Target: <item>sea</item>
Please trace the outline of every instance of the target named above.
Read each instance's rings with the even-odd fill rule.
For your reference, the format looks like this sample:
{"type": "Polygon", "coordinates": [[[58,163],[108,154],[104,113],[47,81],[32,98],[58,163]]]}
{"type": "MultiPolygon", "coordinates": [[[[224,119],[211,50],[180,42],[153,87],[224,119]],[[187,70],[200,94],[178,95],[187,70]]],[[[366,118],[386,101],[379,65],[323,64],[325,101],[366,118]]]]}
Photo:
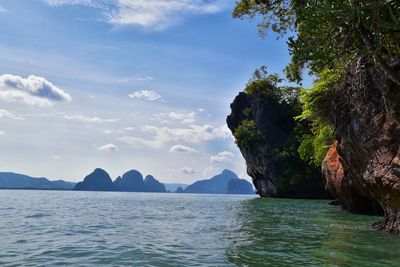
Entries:
{"type": "Polygon", "coordinates": [[[261,199],[254,195],[217,195],[158,193],[88,192],[60,191],[0,190],[0,266],[7,266],[400,266],[400,237],[376,231],[371,226],[379,217],[356,215],[341,211],[339,207],[329,205],[327,200],[261,199]]]}

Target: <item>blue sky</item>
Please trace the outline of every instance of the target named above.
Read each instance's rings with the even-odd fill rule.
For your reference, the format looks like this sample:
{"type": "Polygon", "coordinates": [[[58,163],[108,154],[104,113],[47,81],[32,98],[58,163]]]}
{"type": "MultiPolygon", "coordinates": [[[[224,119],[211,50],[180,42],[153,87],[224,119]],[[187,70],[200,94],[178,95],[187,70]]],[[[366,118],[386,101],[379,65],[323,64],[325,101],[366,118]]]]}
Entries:
{"type": "Polygon", "coordinates": [[[266,64],[270,72],[280,73],[289,60],[284,38],[278,40],[270,33],[265,40],[258,36],[256,22],[235,20],[230,17],[235,1],[223,0],[1,0],[0,5],[0,121],[0,170],[77,181],[97,167],[106,169],[113,178],[131,169],[136,169],[145,174],[152,174],[161,181],[189,183],[201,178],[207,178],[226,168],[231,169],[247,180],[245,164],[225,124],[230,104],[237,93],[241,91],[255,69],[266,64]]]}

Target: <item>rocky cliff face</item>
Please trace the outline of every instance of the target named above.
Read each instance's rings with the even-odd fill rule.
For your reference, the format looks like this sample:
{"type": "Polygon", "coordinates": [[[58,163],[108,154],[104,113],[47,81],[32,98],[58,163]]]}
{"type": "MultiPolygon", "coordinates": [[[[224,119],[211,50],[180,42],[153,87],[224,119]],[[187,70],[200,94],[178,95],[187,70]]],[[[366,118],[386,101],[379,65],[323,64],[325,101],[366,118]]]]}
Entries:
{"type": "MultiPolygon", "coordinates": [[[[372,64],[360,58],[353,66],[345,76],[342,84],[332,90],[325,106],[328,107],[323,115],[328,118],[334,126],[337,143],[332,147],[325,160],[323,170],[327,183],[327,187],[339,200],[344,208],[356,212],[368,210],[373,213],[379,212],[379,206],[384,210],[384,220],[375,225],[378,229],[395,233],[400,233],[400,101],[400,88],[391,81],[372,64]]],[[[398,74],[400,74],[400,62],[392,62],[391,65],[398,74]]]]}
{"type": "Polygon", "coordinates": [[[332,194],[343,208],[354,213],[371,214],[382,214],[382,211],[378,202],[371,198],[356,187],[352,186],[349,180],[345,177],[343,166],[341,162],[341,158],[338,154],[337,150],[338,142],[335,142],[329,150],[322,165],[322,171],[326,181],[326,190],[332,194]]]}
{"type": "Polygon", "coordinates": [[[300,159],[297,152],[298,143],[293,136],[293,132],[298,124],[293,118],[297,115],[299,111],[292,108],[296,105],[290,105],[283,101],[279,101],[261,91],[250,94],[242,92],[236,97],[231,105],[231,113],[227,118],[227,123],[230,130],[235,134],[241,124],[246,122],[255,129],[249,129],[249,137],[244,137],[244,140],[249,139],[247,142],[239,146],[241,152],[246,161],[247,171],[252,180],[258,194],[262,197],[274,196],[283,197],[312,198],[325,198],[329,195],[325,192],[319,168],[311,166],[300,159]],[[250,137],[258,135],[257,139],[250,137]]]}

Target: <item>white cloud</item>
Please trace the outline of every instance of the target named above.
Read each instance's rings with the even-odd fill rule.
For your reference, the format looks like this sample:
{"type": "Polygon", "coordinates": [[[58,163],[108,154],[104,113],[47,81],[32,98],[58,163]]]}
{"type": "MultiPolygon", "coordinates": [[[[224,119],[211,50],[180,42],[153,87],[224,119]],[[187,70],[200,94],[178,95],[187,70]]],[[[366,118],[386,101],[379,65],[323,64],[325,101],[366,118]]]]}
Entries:
{"type": "Polygon", "coordinates": [[[122,120],[119,118],[113,118],[109,119],[103,119],[104,122],[116,122],[122,120]]]}
{"type": "Polygon", "coordinates": [[[141,131],[148,133],[153,135],[148,138],[135,137],[129,136],[121,137],[119,140],[135,147],[145,146],[153,148],[161,148],[166,144],[172,142],[183,142],[195,144],[205,141],[209,141],[211,140],[229,138],[231,135],[229,131],[225,125],[220,127],[214,127],[210,125],[192,125],[188,128],[182,128],[158,127],[150,125],[146,125],[141,128],[141,131]]]}
{"type": "Polygon", "coordinates": [[[163,143],[171,141],[181,141],[189,143],[199,143],[203,141],[208,141],[216,139],[220,139],[225,138],[229,136],[229,132],[226,131],[225,126],[219,127],[217,128],[210,125],[191,125],[190,128],[179,128],[161,127],[161,128],[154,126],[147,125],[142,128],[142,130],[155,134],[154,139],[159,140],[163,143]]]}
{"type": "Polygon", "coordinates": [[[16,120],[24,120],[24,118],[9,111],[8,110],[0,109],[0,119],[2,118],[6,118],[16,120]]]}
{"type": "Polygon", "coordinates": [[[184,167],[181,169],[182,173],[187,174],[194,174],[195,172],[195,170],[189,167],[184,167]]]}
{"type": "Polygon", "coordinates": [[[0,75],[0,100],[11,102],[17,102],[26,104],[30,105],[43,106],[52,106],[54,102],[71,101],[71,96],[53,84],[42,77],[31,75],[27,78],[24,78],[16,75],[8,74],[0,75]]]}
{"type": "Polygon", "coordinates": [[[157,140],[150,140],[138,137],[130,136],[126,136],[119,138],[119,142],[120,141],[131,146],[135,148],[145,147],[149,147],[155,149],[157,149],[163,146],[164,145],[157,140]]]}
{"type": "Polygon", "coordinates": [[[106,129],[102,131],[102,133],[107,135],[113,133],[114,131],[110,129],[106,129]]]}
{"type": "Polygon", "coordinates": [[[83,122],[88,123],[101,123],[102,121],[103,120],[98,117],[89,117],[81,115],[65,115],[63,118],[67,120],[74,120],[83,122]]]}
{"type": "Polygon", "coordinates": [[[138,74],[130,76],[121,78],[117,80],[117,82],[122,83],[138,82],[153,81],[155,80],[154,77],[146,74],[138,74]]]}
{"type": "Polygon", "coordinates": [[[118,151],[118,147],[115,145],[111,143],[109,144],[108,144],[98,147],[97,150],[102,151],[106,151],[110,152],[111,150],[111,152],[114,151],[118,151]]]}
{"type": "Polygon", "coordinates": [[[181,121],[183,122],[181,123],[186,124],[192,124],[197,121],[194,119],[185,119],[181,121]]]}
{"type": "Polygon", "coordinates": [[[195,112],[185,113],[180,113],[172,112],[168,114],[168,116],[169,118],[175,120],[182,120],[180,121],[184,124],[192,124],[196,121],[195,118],[196,114],[195,112]]]}
{"type": "Polygon", "coordinates": [[[182,21],[185,15],[192,14],[202,15],[209,14],[215,14],[221,12],[230,6],[234,2],[231,0],[172,0],[168,1],[164,0],[116,0],[112,1],[100,0],[45,0],[48,4],[53,6],[70,5],[84,5],[102,9],[107,22],[114,25],[129,25],[142,27],[147,29],[158,30],[163,30],[182,21]]]}
{"type": "Polygon", "coordinates": [[[171,147],[169,151],[171,152],[175,152],[190,153],[199,153],[198,151],[190,147],[181,145],[173,145],[175,146],[171,147]]]}
{"type": "Polygon", "coordinates": [[[121,120],[117,118],[109,119],[103,119],[96,116],[92,117],[91,117],[80,115],[74,114],[76,115],[64,115],[63,118],[67,120],[73,120],[88,123],[94,123],[111,122],[115,122],[121,120]]]}
{"type": "Polygon", "coordinates": [[[0,5],[0,13],[6,13],[9,11],[7,9],[0,5]]]}
{"type": "Polygon", "coordinates": [[[56,160],[62,159],[61,158],[61,156],[57,155],[53,155],[53,159],[56,160]]]}
{"type": "Polygon", "coordinates": [[[170,112],[168,115],[168,117],[172,119],[177,120],[191,119],[195,118],[196,114],[195,112],[186,113],[182,113],[170,112]]]}
{"type": "Polygon", "coordinates": [[[3,135],[5,135],[5,131],[0,131],[0,136],[3,135]]]}
{"type": "Polygon", "coordinates": [[[156,120],[164,124],[171,123],[171,121],[179,121],[184,124],[192,124],[196,122],[195,116],[197,115],[194,111],[187,113],[180,113],[176,112],[164,113],[154,114],[153,116],[153,120],[156,120]]]}
{"type": "Polygon", "coordinates": [[[128,95],[131,98],[135,98],[144,99],[150,101],[154,101],[162,98],[157,92],[148,90],[141,90],[139,91],[135,91],[128,95]]]}
{"type": "Polygon", "coordinates": [[[234,156],[235,155],[231,152],[227,151],[223,151],[215,155],[211,156],[210,158],[210,162],[213,163],[217,163],[227,161],[231,161],[234,156]]]}
{"type": "Polygon", "coordinates": [[[111,1],[103,0],[43,0],[46,2],[50,5],[53,6],[72,5],[80,5],[92,7],[97,8],[105,8],[107,7],[106,3],[111,1]]]}
{"type": "Polygon", "coordinates": [[[198,108],[198,111],[200,112],[204,112],[207,111],[203,108],[198,108]]]}

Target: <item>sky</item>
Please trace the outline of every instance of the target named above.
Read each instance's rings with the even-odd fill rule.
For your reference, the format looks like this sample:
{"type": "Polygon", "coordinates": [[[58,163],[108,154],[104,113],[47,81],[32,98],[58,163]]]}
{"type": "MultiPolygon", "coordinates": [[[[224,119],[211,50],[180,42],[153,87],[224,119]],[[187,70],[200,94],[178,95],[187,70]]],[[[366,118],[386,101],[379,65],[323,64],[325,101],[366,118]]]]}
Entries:
{"type": "Polygon", "coordinates": [[[245,163],[225,122],[232,100],[242,90],[256,68],[266,64],[270,73],[280,73],[289,60],[285,38],[277,40],[271,32],[263,39],[257,34],[256,21],[238,20],[231,17],[234,1],[228,0],[0,0],[0,171],[11,171],[38,177],[79,181],[97,167],[105,169],[113,179],[131,169],[137,169],[145,175],[151,174],[163,182],[191,183],[199,179],[209,178],[225,169],[232,169],[242,178],[250,180],[246,173],[245,163]]]}

